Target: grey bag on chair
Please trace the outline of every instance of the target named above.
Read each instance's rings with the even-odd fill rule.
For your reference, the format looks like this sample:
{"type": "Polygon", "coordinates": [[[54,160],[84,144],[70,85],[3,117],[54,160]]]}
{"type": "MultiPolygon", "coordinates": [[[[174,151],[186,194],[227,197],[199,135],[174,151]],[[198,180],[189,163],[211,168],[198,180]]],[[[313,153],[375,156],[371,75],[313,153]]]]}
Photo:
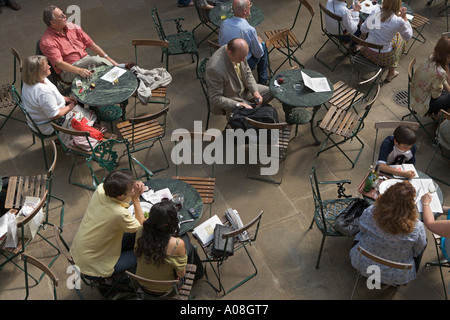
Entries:
{"type": "Polygon", "coordinates": [[[363,199],[355,199],[352,203],[347,206],[335,219],[335,229],[341,233],[347,236],[352,236],[356,235],[359,231],[359,219],[364,210],[368,207],[367,202],[363,199]]]}
{"type": "Polygon", "coordinates": [[[227,240],[222,238],[222,235],[226,233],[234,231],[234,229],[220,224],[217,224],[214,229],[214,239],[213,246],[211,252],[215,257],[221,257],[224,253],[225,250],[225,256],[229,256],[233,255],[234,246],[234,242],[235,238],[234,237],[230,237],[229,236],[226,248],[225,247],[225,243],[227,240]]]}

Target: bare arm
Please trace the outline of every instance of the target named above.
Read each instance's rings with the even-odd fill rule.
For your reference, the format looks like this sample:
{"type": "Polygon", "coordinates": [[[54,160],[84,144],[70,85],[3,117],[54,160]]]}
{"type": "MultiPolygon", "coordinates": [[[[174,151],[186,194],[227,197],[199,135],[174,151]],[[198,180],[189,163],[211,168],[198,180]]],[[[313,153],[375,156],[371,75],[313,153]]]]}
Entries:
{"type": "Polygon", "coordinates": [[[145,220],[144,214],[140,203],[140,196],[144,191],[144,184],[140,181],[136,181],[134,186],[133,187],[133,193],[131,197],[135,212],[135,217],[139,222],[142,225],[145,220]]]}
{"type": "MultiPolygon", "coordinates": [[[[423,208],[423,221],[426,227],[432,232],[442,237],[446,238],[450,237],[450,220],[435,220],[434,216],[431,210],[430,205],[432,197],[428,192],[427,194],[423,195],[421,199],[423,208]]],[[[449,207],[444,207],[444,212],[447,208],[449,207]]]]}

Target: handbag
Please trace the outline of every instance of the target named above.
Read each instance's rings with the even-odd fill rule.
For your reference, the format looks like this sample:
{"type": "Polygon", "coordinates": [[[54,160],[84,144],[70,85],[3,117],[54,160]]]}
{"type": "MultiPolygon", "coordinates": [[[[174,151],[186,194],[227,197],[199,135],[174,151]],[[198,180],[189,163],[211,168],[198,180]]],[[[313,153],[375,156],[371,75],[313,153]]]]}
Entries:
{"type": "Polygon", "coordinates": [[[222,237],[223,234],[234,231],[234,229],[230,227],[220,224],[216,224],[214,231],[214,235],[213,246],[211,252],[213,256],[218,257],[223,256],[225,251],[225,257],[233,255],[234,244],[235,238],[229,236],[228,241],[222,237]],[[226,249],[225,246],[225,242],[227,242],[226,249]]]}
{"type": "Polygon", "coordinates": [[[347,236],[352,236],[356,235],[359,231],[359,219],[365,209],[369,206],[364,199],[355,199],[352,203],[347,206],[335,219],[335,229],[341,233],[347,236]]]}

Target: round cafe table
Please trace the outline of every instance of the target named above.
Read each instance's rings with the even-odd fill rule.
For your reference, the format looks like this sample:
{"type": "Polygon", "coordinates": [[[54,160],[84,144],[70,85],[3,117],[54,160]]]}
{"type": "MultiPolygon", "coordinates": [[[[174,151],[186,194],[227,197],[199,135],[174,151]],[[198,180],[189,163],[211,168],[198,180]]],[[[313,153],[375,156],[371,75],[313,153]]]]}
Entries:
{"type": "MultiPolygon", "coordinates": [[[[184,201],[182,209],[180,210],[180,214],[182,217],[180,221],[180,229],[179,236],[184,234],[193,228],[200,220],[202,216],[203,208],[203,203],[202,199],[200,195],[195,188],[188,184],[182,181],[176,179],[166,178],[157,178],[144,182],[144,184],[155,191],[155,192],[164,188],[168,188],[172,194],[177,191],[183,193],[184,197],[184,201]],[[188,208],[194,208],[199,215],[197,218],[192,221],[188,222],[182,222],[184,221],[192,219],[192,218],[188,212],[188,208]]],[[[141,196],[141,201],[145,203],[145,201],[141,196]]]]}
{"type": "Polygon", "coordinates": [[[314,130],[314,117],[321,105],[329,100],[333,95],[333,86],[330,80],[327,79],[331,91],[321,92],[316,92],[304,85],[302,76],[302,72],[312,78],[326,77],[322,74],[316,71],[307,69],[289,69],[281,72],[274,76],[270,82],[269,87],[274,97],[281,102],[285,113],[285,118],[287,123],[296,125],[295,137],[297,135],[298,125],[310,123],[311,133],[315,140],[315,144],[319,146],[320,142],[315,135],[314,130]],[[278,85],[277,79],[283,78],[283,83],[278,85]],[[312,115],[306,110],[308,107],[313,109],[312,115]]]}
{"type": "MultiPolygon", "coordinates": [[[[414,11],[409,5],[404,2],[402,2],[402,7],[405,7],[407,10],[407,14],[412,15],[414,15],[414,11]]],[[[369,13],[363,12],[361,10],[359,15],[361,20],[361,21],[365,21],[369,15],[369,13]]],[[[378,5],[381,6],[382,0],[377,0],[378,5]]],[[[364,4],[367,0],[365,1],[360,1],[362,7],[364,4]]],[[[371,2],[373,1],[368,1],[371,2]]]]}
{"type": "MultiPolygon", "coordinates": [[[[228,1],[221,4],[219,3],[210,10],[209,15],[210,20],[216,27],[220,27],[222,23],[225,19],[233,17],[232,6],[232,1],[228,1]]],[[[251,8],[251,16],[247,19],[250,25],[256,28],[263,22],[264,18],[264,14],[261,8],[254,5],[251,8]]]]}
{"type": "Polygon", "coordinates": [[[106,80],[100,78],[114,67],[104,65],[102,66],[97,66],[95,72],[92,76],[90,84],[88,79],[78,76],[72,81],[71,91],[73,95],[79,102],[90,106],[91,107],[102,107],[111,105],[120,104],[122,111],[122,117],[125,121],[125,109],[129,99],[136,90],[138,86],[138,80],[134,73],[128,70],[118,78],[118,82],[114,84],[106,80]],[[82,84],[81,88],[76,85],[77,80],[80,80],[82,84]],[[89,86],[91,83],[95,83],[95,89],[90,89],[89,86]]]}

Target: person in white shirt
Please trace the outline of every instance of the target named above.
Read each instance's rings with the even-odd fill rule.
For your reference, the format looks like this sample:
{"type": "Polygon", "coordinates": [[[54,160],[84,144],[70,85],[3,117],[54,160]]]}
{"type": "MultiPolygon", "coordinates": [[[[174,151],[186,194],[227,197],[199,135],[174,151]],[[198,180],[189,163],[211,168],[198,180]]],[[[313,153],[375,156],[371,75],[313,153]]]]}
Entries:
{"type": "Polygon", "coordinates": [[[406,16],[407,9],[401,6],[402,0],[384,0],[381,8],[376,8],[361,26],[361,34],[368,33],[367,42],[384,45],[380,53],[365,46],[362,50],[362,54],[368,59],[374,62],[378,61],[380,66],[385,66],[389,68],[385,81],[390,83],[399,73],[396,69],[399,61],[405,49],[407,40],[411,39],[413,33],[411,25],[406,16]]]}
{"type": "Polygon", "coordinates": [[[326,9],[342,18],[341,26],[341,30],[339,30],[339,25],[337,21],[326,15],[324,16],[325,20],[326,30],[333,35],[337,37],[344,42],[350,42],[350,34],[354,34],[359,37],[360,32],[358,27],[360,19],[359,18],[359,11],[361,10],[361,6],[358,1],[351,10],[347,8],[346,0],[328,0],[326,5],[326,9]]]}
{"type": "MultiPolygon", "coordinates": [[[[22,75],[22,79],[24,83],[21,94],[23,105],[43,134],[50,135],[54,132],[50,122],[58,119],[64,116],[72,110],[78,104],[75,98],[63,96],[58,90],[54,84],[50,82],[47,78],[51,73],[47,58],[44,56],[37,55],[28,57],[24,61],[22,75]]],[[[32,123],[28,124],[32,129],[32,123]]]]}

